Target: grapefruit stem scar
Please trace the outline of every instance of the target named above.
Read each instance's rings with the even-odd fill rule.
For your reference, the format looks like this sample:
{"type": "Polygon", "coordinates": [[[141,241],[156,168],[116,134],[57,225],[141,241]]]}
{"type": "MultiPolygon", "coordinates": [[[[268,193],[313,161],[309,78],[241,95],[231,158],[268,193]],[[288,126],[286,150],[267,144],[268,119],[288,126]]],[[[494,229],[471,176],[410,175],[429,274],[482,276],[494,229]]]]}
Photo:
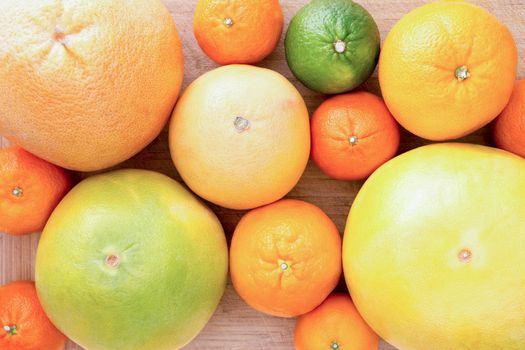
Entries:
{"type": "Polygon", "coordinates": [[[245,131],[249,128],[251,123],[250,122],[249,120],[244,118],[240,116],[237,116],[234,121],[234,125],[237,131],[237,132],[241,133],[245,131]]]}
{"type": "Polygon", "coordinates": [[[227,18],[224,19],[224,22],[225,26],[230,27],[232,27],[234,23],[232,18],[227,17],[227,18]]]}
{"type": "Polygon", "coordinates": [[[356,146],[357,145],[359,140],[357,136],[353,135],[355,136],[350,136],[349,138],[349,142],[352,146],[356,146]]]}
{"type": "Polygon", "coordinates": [[[463,81],[468,79],[471,75],[469,70],[467,66],[465,65],[458,67],[455,71],[455,76],[459,81],[463,81]]]}
{"type": "Polygon", "coordinates": [[[458,255],[459,260],[465,263],[469,263],[472,258],[472,252],[468,249],[465,248],[460,251],[458,255]]]}
{"type": "Polygon", "coordinates": [[[330,346],[330,348],[334,350],[338,350],[340,346],[338,342],[337,341],[333,341],[330,346]]]}
{"type": "Polygon", "coordinates": [[[59,26],[55,27],[53,35],[53,40],[65,46],[66,42],[66,37],[63,30],[59,27],[57,27],[59,26]]]}
{"type": "Polygon", "coordinates": [[[117,268],[120,264],[120,257],[116,255],[112,254],[106,257],[105,261],[108,266],[112,268],[117,268]]]}

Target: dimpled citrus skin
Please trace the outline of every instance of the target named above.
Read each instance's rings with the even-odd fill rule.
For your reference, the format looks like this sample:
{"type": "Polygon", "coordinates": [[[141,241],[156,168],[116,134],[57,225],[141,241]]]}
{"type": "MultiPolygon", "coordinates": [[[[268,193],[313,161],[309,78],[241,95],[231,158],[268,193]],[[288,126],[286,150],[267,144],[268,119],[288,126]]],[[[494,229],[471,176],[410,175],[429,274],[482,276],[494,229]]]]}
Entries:
{"type": "Polygon", "coordinates": [[[69,175],[66,171],[35,156],[17,146],[0,149],[0,231],[12,235],[22,235],[34,233],[43,229],[47,220],[56,206],[71,187],[71,180],[69,175]],[[17,196],[15,191],[19,191],[17,196]]]}
{"type": "Polygon", "coordinates": [[[242,218],[235,230],[232,240],[230,252],[232,282],[236,290],[245,302],[257,310],[271,315],[283,317],[293,317],[309,312],[323,302],[336,286],[341,276],[341,238],[336,226],[320,208],[304,201],[285,199],[251,211],[242,218]]]}
{"type": "Polygon", "coordinates": [[[34,282],[30,281],[16,281],[0,287],[0,349],[7,350],[60,350],[64,349],[67,339],[64,335],[57,330],[50,321],[44,312],[38,299],[35,287],[34,282]],[[11,335],[4,329],[5,325],[11,328],[16,327],[16,334],[11,335]]]}
{"type": "Polygon", "coordinates": [[[66,168],[82,171],[92,171],[112,166],[131,157],[142,149],[158,135],[168,118],[178,95],[183,77],[183,59],[181,45],[175,25],[168,11],[159,0],[94,0],[90,1],[70,0],[1,0],[0,5],[0,103],[0,134],[39,157],[66,168]]]}
{"type": "Polygon", "coordinates": [[[352,90],[368,79],[375,69],[378,59],[380,48],[380,35],[378,27],[371,15],[360,5],[350,0],[313,0],[300,10],[291,20],[285,39],[286,56],[289,67],[297,78],[308,87],[315,91],[327,94],[335,94],[352,90]],[[344,53],[338,53],[334,45],[338,40],[346,45],[344,53]]]}
{"type": "Polygon", "coordinates": [[[497,146],[525,158],[525,80],[520,80],[515,83],[514,91],[508,104],[502,113],[495,121],[493,131],[494,140],[497,146]]]}
{"type": "Polygon", "coordinates": [[[439,350],[450,349],[473,350],[522,350],[525,343],[525,304],[523,297],[525,290],[525,180],[525,160],[508,152],[482,146],[463,144],[435,144],[413,150],[389,161],[374,173],[359,192],[351,209],[345,232],[343,248],[343,261],[345,276],[354,302],[364,319],[384,339],[401,350],[439,350]]]}
{"type": "Polygon", "coordinates": [[[142,170],[122,170],[88,178],[75,187],[64,199],[53,213],[41,237],[36,258],[36,283],[39,297],[46,312],[55,325],[78,344],[89,350],[171,350],[181,348],[197,335],[214,312],[225,289],[228,266],[227,246],[222,228],[216,216],[179,183],[161,174],[142,170]],[[117,266],[112,268],[107,259],[112,256],[120,258],[117,266]]]}
{"type": "Polygon", "coordinates": [[[395,155],[399,147],[400,137],[399,127],[381,98],[370,93],[359,91],[330,98],[323,102],[314,113],[311,119],[312,151],[311,156],[320,169],[329,176],[341,180],[357,180],[366,178],[374,172],[377,168],[395,155]]]}
{"type": "Polygon", "coordinates": [[[279,73],[267,69],[245,65],[230,65],[213,70],[199,77],[185,91],[175,109],[170,127],[170,149],[174,164],[187,185],[200,196],[213,203],[232,209],[250,209],[276,201],[286,195],[297,183],[303,173],[309,158],[310,146],[310,132],[308,112],[302,97],[292,84],[279,73]],[[248,126],[239,130],[234,123],[238,117],[248,120],[248,126]]]}
{"type": "Polygon", "coordinates": [[[295,350],[378,350],[379,337],[374,332],[366,323],[359,314],[348,294],[337,293],[329,296],[322,304],[312,311],[299,317],[296,324],[294,338],[295,350]]]}
{"type": "Polygon", "coordinates": [[[401,19],[393,28],[384,42],[379,61],[379,80],[383,97],[391,112],[401,125],[411,132],[421,137],[432,140],[447,140],[462,137],[482,127],[498,116],[509,100],[516,76],[518,57],[517,47],[509,30],[492,15],[480,7],[461,1],[439,1],[419,7],[401,19]],[[462,81],[456,78],[456,69],[464,66],[470,71],[470,77],[462,81]]]}
{"type": "Polygon", "coordinates": [[[257,63],[270,54],[275,48],[279,41],[284,23],[283,12],[278,0],[199,0],[194,17],[194,31],[196,39],[203,50],[208,56],[219,64],[250,63],[257,63]],[[232,21],[229,26],[225,22],[228,18],[232,21]]]}

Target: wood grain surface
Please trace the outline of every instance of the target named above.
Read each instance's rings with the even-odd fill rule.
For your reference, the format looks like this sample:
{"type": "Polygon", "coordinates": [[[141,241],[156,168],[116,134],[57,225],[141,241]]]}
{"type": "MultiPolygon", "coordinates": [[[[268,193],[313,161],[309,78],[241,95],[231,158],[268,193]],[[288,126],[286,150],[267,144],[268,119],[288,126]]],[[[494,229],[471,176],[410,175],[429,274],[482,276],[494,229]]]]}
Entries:
{"type": "MultiPolygon", "coordinates": [[[[293,350],[293,332],[295,320],[270,317],[254,311],[244,304],[229,285],[217,312],[204,330],[186,349],[273,350],[293,350]]],[[[302,179],[288,197],[305,200],[320,206],[335,222],[342,233],[350,205],[363,182],[346,182],[331,180],[310,163],[302,179]]],[[[21,237],[11,237],[0,233],[0,284],[22,279],[33,279],[34,269],[34,257],[39,238],[38,234],[21,237]]],[[[163,0],[172,13],[183,41],[186,62],[184,87],[205,72],[216,67],[201,51],[194,38],[192,28],[192,17],[197,0],[163,0]]],[[[485,7],[509,26],[519,46],[520,57],[525,57],[525,0],[479,0],[473,2],[485,7]]],[[[181,180],[170,160],[167,139],[167,133],[166,129],[154,142],[138,155],[118,167],[153,169],[166,174],[176,179],[181,180]]],[[[383,39],[396,21],[412,9],[426,2],[418,0],[363,0],[358,1],[369,10],[379,25],[383,39]]],[[[260,65],[278,71],[291,80],[303,95],[311,112],[324,100],[325,96],[317,94],[305,88],[293,77],[286,64],[282,40],[275,52],[260,65]]],[[[211,205],[213,209],[219,217],[230,239],[233,229],[244,212],[228,210],[211,205]]],[[[281,0],[287,24],[291,18],[308,0],[281,0]]],[[[427,143],[429,143],[403,131],[400,153],[427,143]]],[[[460,141],[484,144],[491,144],[487,127],[460,141]]],[[[375,74],[363,87],[368,90],[379,93],[377,78],[375,74]]],[[[525,66],[520,58],[519,77],[523,78],[525,66]]],[[[70,342],[67,350],[77,350],[82,348],[70,342]]],[[[385,343],[381,343],[380,350],[395,349],[385,343]]],[[[91,174],[75,174],[78,180],[86,177],[91,174]]],[[[0,138],[0,146],[7,146],[7,141],[0,138]]]]}

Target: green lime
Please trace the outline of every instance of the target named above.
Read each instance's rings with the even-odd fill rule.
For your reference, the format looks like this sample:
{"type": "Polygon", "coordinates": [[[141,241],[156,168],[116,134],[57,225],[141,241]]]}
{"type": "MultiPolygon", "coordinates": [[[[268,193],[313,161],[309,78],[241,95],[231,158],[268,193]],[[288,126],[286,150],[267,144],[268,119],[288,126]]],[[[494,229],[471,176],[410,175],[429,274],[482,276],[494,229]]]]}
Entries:
{"type": "Polygon", "coordinates": [[[380,46],[380,35],[377,25],[371,15],[360,5],[350,0],[313,0],[296,14],[292,20],[288,29],[285,41],[286,55],[288,64],[294,75],[308,87],[318,92],[329,94],[341,93],[354,89],[370,77],[374,70],[379,56],[380,46]]]}

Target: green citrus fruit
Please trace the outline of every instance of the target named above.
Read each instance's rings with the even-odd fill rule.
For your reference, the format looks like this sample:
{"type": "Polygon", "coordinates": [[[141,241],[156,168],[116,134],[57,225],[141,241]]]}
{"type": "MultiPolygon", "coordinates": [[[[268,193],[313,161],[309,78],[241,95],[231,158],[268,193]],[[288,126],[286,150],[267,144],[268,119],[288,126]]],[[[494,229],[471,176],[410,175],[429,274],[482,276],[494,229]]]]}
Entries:
{"type": "Polygon", "coordinates": [[[313,0],[296,14],[291,22],[286,35],[285,46],[288,64],[295,76],[311,89],[321,93],[332,94],[341,93],[354,89],[370,77],[374,70],[378,60],[380,48],[380,35],[377,25],[371,15],[360,5],[350,0],[313,0]]]}
{"type": "Polygon", "coordinates": [[[200,332],[215,310],[225,289],[228,262],[226,242],[222,228],[216,216],[181,185],[166,176],[151,171],[135,170],[122,170],[86,179],[74,188],[57,207],[45,228],[38,248],[36,260],[36,284],[41,303],[52,322],[65,334],[80,345],[90,350],[172,350],[181,348],[200,332]]]}
{"type": "Polygon", "coordinates": [[[434,144],[408,152],[390,161],[376,171],[363,186],[351,209],[345,232],[343,254],[345,277],[355,303],[364,318],[379,335],[401,350],[497,350],[523,350],[525,342],[525,185],[525,160],[510,153],[488,147],[464,144],[434,144]]]}

